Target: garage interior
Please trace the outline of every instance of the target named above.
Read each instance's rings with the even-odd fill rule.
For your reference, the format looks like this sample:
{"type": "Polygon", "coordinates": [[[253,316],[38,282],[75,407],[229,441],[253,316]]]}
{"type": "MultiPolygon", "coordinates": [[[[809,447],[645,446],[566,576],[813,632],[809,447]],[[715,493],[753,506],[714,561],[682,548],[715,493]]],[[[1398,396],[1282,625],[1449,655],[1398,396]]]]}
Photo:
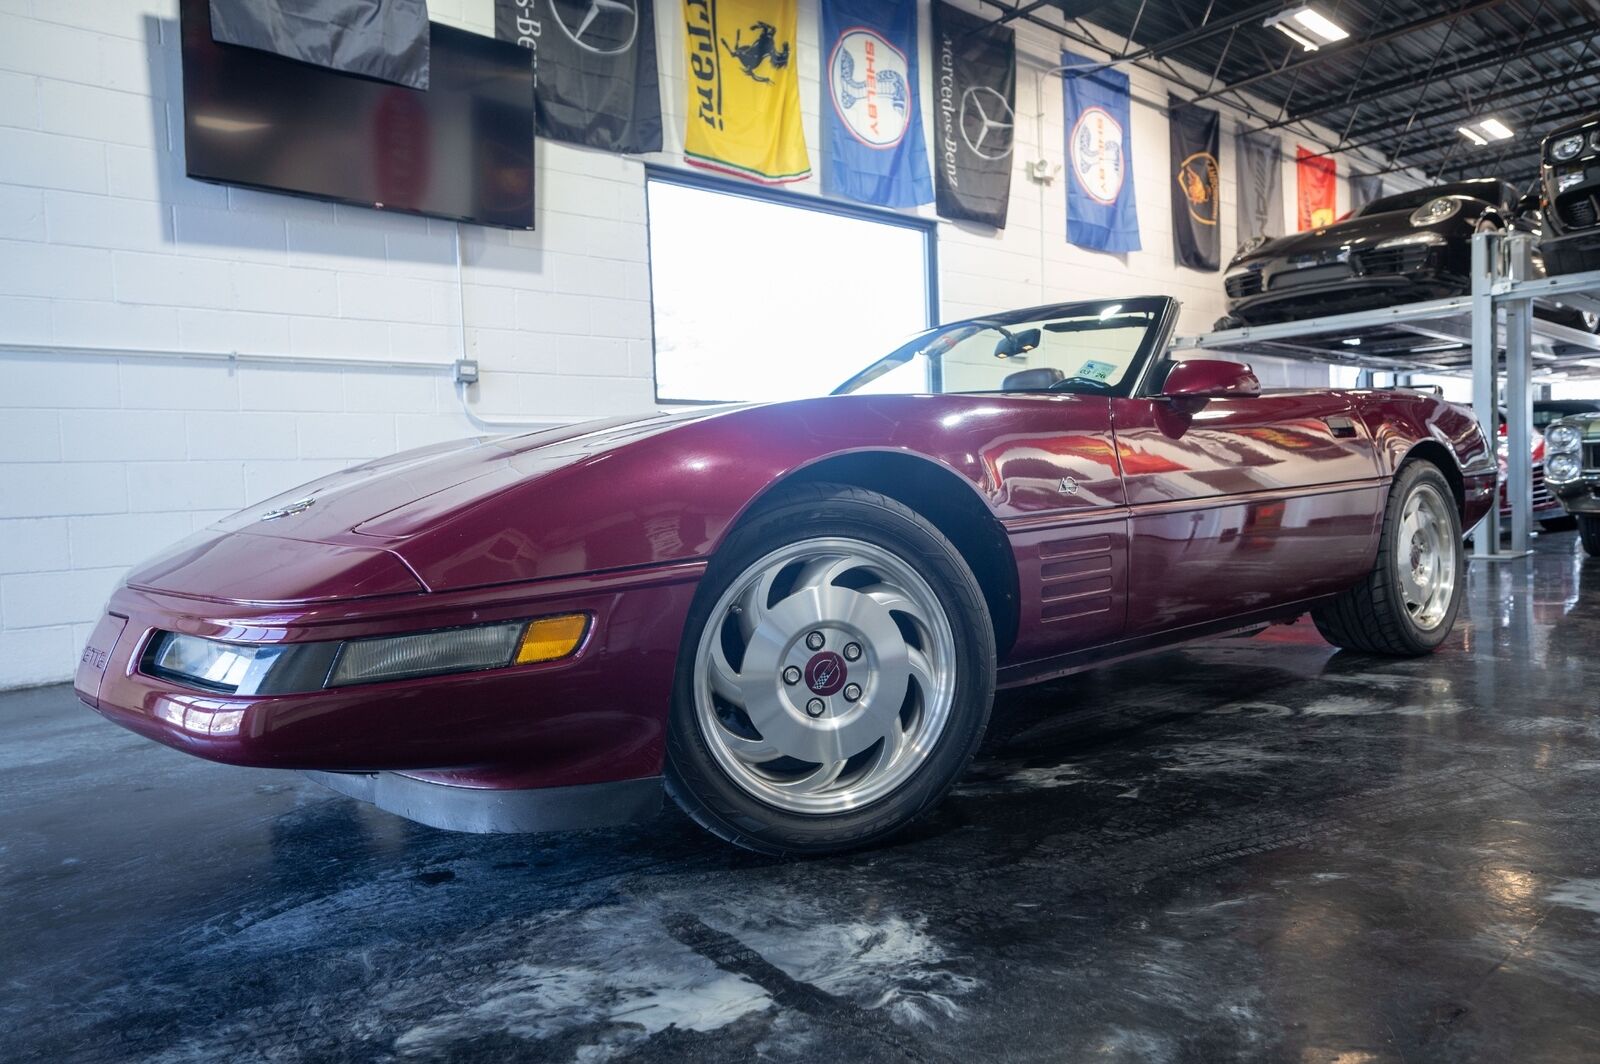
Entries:
{"type": "MultiPolygon", "coordinates": [[[[792,61],[809,174],[775,187],[687,163],[695,71],[684,36],[702,2],[621,6],[654,39],[661,114],[657,148],[634,152],[530,133],[529,226],[397,203],[433,194],[406,164],[385,169],[387,205],[306,191],[288,166],[249,182],[195,174],[201,137],[249,138],[251,123],[225,118],[196,131],[192,24],[201,0],[15,0],[0,4],[0,750],[8,799],[0,808],[0,1057],[8,1060],[1018,1060],[1382,1062],[1428,1060],[1594,1061],[1600,1048],[1600,567],[1550,485],[1555,449],[1539,411],[1600,400],[1600,269],[1546,270],[1541,230],[1508,217],[1552,172],[1547,136],[1600,113],[1600,7],[1587,0],[1215,4],[1209,0],[956,0],[953,9],[1014,33],[1016,65],[1001,225],[949,217],[929,193],[910,207],[863,206],[830,186],[822,0],[734,4],[798,24],[791,44],[730,56],[774,78],[792,61]],[[434,829],[326,788],[297,771],[213,763],[113,725],[76,694],[110,595],[150,556],[319,479],[419,446],[822,394],[915,331],[1014,308],[1148,295],[1179,299],[1174,355],[1248,361],[1265,389],[1403,388],[1461,405],[1500,448],[1498,500],[1468,537],[1455,628],[1431,655],[1383,658],[1331,646],[1308,616],[997,691],[981,747],[946,798],[906,829],[859,852],[785,858],[729,847],[668,801],[646,823],[543,834],[474,834],[434,829]],[[1506,224],[1470,234],[1471,277],[1457,291],[1246,322],[1225,282],[1247,250],[1238,137],[1277,138],[1266,238],[1334,227],[1373,199],[1490,177],[1509,186],[1506,224]],[[1123,186],[1138,194],[1137,250],[1097,251],[1071,238],[1073,162],[1063,52],[1129,77],[1123,186]],[[1221,159],[1212,158],[1216,266],[1183,265],[1167,126],[1183,102],[1219,112],[1221,159]],[[1334,164],[1326,215],[1297,219],[1315,159],[1334,164]],[[1307,9],[1344,35],[1323,40],[1291,15],[1307,9]]],[[[433,94],[446,91],[455,56],[549,5],[542,33],[607,11],[566,0],[411,0],[433,25],[433,94]]],[[[373,159],[468,153],[447,121],[419,140],[398,103],[373,120],[373,159]]],[[[926,162],[940,170],[937,11],[914,5],[926,162]]]]}

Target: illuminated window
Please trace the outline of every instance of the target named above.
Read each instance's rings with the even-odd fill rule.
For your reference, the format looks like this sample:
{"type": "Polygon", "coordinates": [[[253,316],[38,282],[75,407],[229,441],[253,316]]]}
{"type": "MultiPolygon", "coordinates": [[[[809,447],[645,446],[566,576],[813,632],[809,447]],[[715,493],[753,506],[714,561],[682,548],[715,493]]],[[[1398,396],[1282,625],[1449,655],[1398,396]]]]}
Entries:
{"type": "Polygon", "coordinates": [[[899,220],[789,193],[748,192],[692,177],[651,173],[647,182],[657,398],[664,402],[779,400],[826,394],[870,363],[934,322],[932,226],[915,219],[899,220]]]}

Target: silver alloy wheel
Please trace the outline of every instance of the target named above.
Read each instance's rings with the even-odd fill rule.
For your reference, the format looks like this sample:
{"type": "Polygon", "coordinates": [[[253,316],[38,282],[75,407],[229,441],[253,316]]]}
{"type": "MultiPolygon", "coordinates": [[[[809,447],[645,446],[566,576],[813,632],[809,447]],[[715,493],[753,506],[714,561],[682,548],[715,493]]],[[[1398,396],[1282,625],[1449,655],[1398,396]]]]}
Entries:
{"type": "Polygon", "coordinates": [[[881,546],[855,539],[830,537],[802,540],[771,552],[745,569],[727,588],[711,611],[697,649],[694,680],[695,717],[718,764],[741,789],[759,800],[788,811],[821,815],[859,808],[895,790],[925,762],[946,727],[954,700],[956,643],[948,617],[929,583],[904,561],[881,546]]]}
{"type": "Polygon", "coordinates": [[[1446,502],[1434,484],[1422,483],[1405,499],[1398,531],[1396,557],[1402,599],[1413,623],[1421,630],[1433,631],[1448,617],[1455,590],[1458,570],[1457,554],[1459,543],[1453,533],[1446,502]]]}

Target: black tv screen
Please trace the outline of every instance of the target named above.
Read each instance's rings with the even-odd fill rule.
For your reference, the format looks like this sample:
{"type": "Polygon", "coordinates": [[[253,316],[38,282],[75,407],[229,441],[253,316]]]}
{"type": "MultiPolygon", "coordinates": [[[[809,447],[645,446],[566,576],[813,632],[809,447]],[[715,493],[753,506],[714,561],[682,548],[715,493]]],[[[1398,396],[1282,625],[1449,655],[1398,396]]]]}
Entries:
{"type": "Polygon", "coordinates": [[[423,91],[335,71],[255,49],[216,43],[211,36],[209,0],[183,0],[181,10],[187,172],[191,177],[509,228],[533,229],[534,88],[529,53],[518,45],[431,23],[430,89],[423,91]]]}

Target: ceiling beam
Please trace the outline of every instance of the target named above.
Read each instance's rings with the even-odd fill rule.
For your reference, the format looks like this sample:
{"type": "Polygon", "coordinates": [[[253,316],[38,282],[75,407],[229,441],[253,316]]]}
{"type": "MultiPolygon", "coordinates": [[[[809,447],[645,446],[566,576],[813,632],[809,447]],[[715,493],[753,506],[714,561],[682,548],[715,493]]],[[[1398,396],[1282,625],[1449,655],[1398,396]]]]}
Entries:
{"type": "MultiPolygon", "coordinates": [[[[1518,49],[1508,55],[1503,49],[1470,57],[1436,69],[1433,80],[1446,80],[1459,75],[1485,70],[1507,60],[1521,59],[1544,53],[1571,42],[1578,30],[1565,28],[1527,41],[1518,49]]],[[[1408,74],[1378,84],[1347,98],[1336,99],[1297,111],[1285,117],[1249,131],[1257,132],[1275,129],[1294,122],[1310,120],[1347,107],[1355,107],[1421,88],[1414,74],[1408,74]]]]}
{"type": "Polygon", "coordinates": [[[1375,31],[1366,37],[1336,46],[1317,50],[1308,57],[1231,82],[1224,88],[1197,96],[1196,102],[1212,98],[1224,92],[1240,90],[1269,79],[1295,73],[1333,58],[1349,56],[1360,50],[1376,46],[1467,15],[1496,6],[1505,0],[1476,0],[1460,7],[1427,16],[1384,30],[1375,31]]]}

